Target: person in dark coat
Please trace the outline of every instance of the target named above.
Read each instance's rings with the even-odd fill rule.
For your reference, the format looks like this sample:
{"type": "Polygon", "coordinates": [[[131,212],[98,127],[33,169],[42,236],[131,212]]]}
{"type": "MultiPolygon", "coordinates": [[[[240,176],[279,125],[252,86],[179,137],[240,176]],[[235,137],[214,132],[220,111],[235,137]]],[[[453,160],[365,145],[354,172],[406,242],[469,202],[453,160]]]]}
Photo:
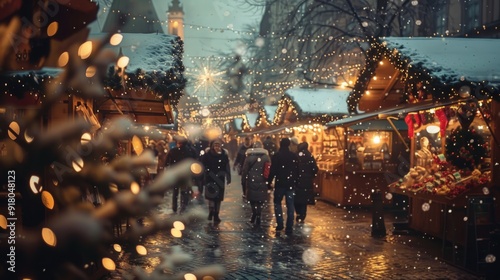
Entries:
{"type": "MultiPolygon", "coordinates": [[[[233,170],[237,170],[238,171],[238,175],[241,175],[242,166],[243,166],[245,160],[246,154],[246,150],[252,147],[253,143],[252,144],[252,140],[250,137],[246,136],[244,140],[244,143],[239,146],[237,154],[233,166],[233,170]]],[[[242,184],[242,196],[245,197],[246,195],[246,191],[244,186],[242,184]]]]}
{"type": "Polygon", "coordinates": [[[167,154],[168,151],[166,146],[167,146],[166,142],[163,140],[159,140],[156,144],[156,149],[158,153],[158,159],[157,170],[157,174],[161,174],[163,171],[165,167],[166,162],[167,154]]]}
{"type": "MultiPolygon", "coordinates": [[[[167,168],[176,164],[188,158],[196,159],[198,158],[195,151],[192,147],[188,142],[186,138],[182,136],[175,136],[176,148],[170,150],[167,154],[165,164],[167,168]]],[[[181,185],[174,187],[172,197],[172,209],[174,213],[177,213],[178,208],[178,204],[179,194],[180,192],[180,209],[179,214],[185,211],[188,205],[191,195],[191,188],[194,182],[186,182],[186,184],[181,185]]]]}
{"type": "Polygon", "coordinates": [[[286,226],[285,230],[286,234],[292,234],[293,230],[294,216],[294,191],[297,183],[298,165],[298,156],[289,150],[290,141],[287,137],[280,140],[280,146],[278,151],[271,159],[271,163],[270,174],[268,180],[268,184],[272,190],[272,182],[275,178],[274,193],[274,210],[277,222],[276,232],[284,229],[283,222],[283,213],[281,204],[284,196],[285,197],[287,210],[286,226]]]}
{"type": "Polygon", "coordinates": [[[308,142],[303,142],[298,145],[298,169],[299,169],[297,186],[295,190],[294,206],[296,213],[296,222],[300,223],[304,223],[306,216],[307,212],[307,208],[309,200],[314,199],[314,193],[313,182],[314,178],[318,172],[318,167],[316,161],[308,149],[308,142]]]}
{"type": "Polygon", "coordinates": [[[276,153],[277,149],[276,145],[272,139],[272,137],[271,136],[267,136],[263,143],[263,148],[267,150],[270,156],[274,155],[276,153]]]}
{"type": "Polygon", "coordinates": [[[239,147],[238,146],[237,140],[235,138],[231,138],[229,142],[227,144],[228,155],[230,160],[233,161],[235,160],[238,150],[239,147]]]}
{"type": "Polygon", "coordinates": [[[252,214],[250,222],[260,226],[261,222],[261,214],[264,203],[269,199],[267,179],[264,176],[264,164],[270,164],[270,158],[268,154],[268,151],[262,148],[263,147],[262,142],[258,141],[254,143],[253,148],[248,149],[246,152],[246,158],[242,170],[242,182],[245,186],[247,199],[250,203],[252,210],[252,214]]]}
{"type": "Polygon", "coordinates": [[[209,205],[209,212],[208,221],[213,219],[214,223],[219,223],[221,220],[219,216],[221,203],[224,199],[225,185],[231,183],[230,163],[227,153],[222,147],[222,142],[219,138],[211,142],[209,148],[199,161],[204,165],[205,171],[203,178],[203,182],[205,190],[205,197],[208,201],[209,205]]]}

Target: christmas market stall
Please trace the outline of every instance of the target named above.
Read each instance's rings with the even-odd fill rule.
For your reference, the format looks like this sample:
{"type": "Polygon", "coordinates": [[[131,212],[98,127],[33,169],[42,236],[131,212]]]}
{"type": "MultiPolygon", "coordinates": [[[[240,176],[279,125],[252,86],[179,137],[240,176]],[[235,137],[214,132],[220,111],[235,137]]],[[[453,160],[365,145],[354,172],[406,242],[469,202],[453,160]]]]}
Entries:
{"type": "Polygon", "coordinates": [[[260,138],[264,137],[261,132],[268,132],[271,126],[277,106],[265,105],[259,105],[258,109],[256,109],[254,113],[249,112],[245,114],[245,120],[242,131],[238,135],[239,138],[243,137],[250,136],[258,140],[265,140],[260,138]]]}
{"type": "Polygon", "coordinates": [[[323,127],[326,123],[345,116],[348,112],[346,105],[346,99],[349,94],[350,90],[342,88],[302,88],[296,87],[287,90],[278,103],[272,125],[265,129],[258,132],[264,138],[268,135],[273,136],[279,143],[279,138],[284,137],[296,137],[299,142],[308,142],[311,153],[316,157],[320,156],[324,152],[323,141],[323,127]]]}
{"type": "MultiPolygon", "coordinates": [[[[109,66],[105,81],[105,95],[94,99],[94,109],[103,126],[107,128],[109,122],[120,117],[126,117],[147,133],[139,139],[121,139],[117,144],[122,154],[129,155],[133,153],[139,154],[143,151],[143,147],[151,146],[158,141],[172,142],[173,136],[179,133],[177,124],[178,112],[176,108],[182,95],[186,81],[183,75],[184,67],[182,61],[183,43],[178,36],[154,33],[122,33],[117,35],[119,44],[111,45],[106,49],[113,51],[118,57],[116,64],[109,66]]],[[[146,175],[141,177],[141,186],[150,177],[146,175]]],[[[100,36],[94,35],[95,39],[100,36]]]]}
{"type": "Polygon", "coordinates": [[[399,168],[387,175],[387,190],[379,183],[378,189],[385,191],[388,200],[402,195],[407,203],[404,207],[408,212],[408,228],[443,239],[443,253],[457,264],[476,269],[480,263],[488,265],[486,260],[496,246],[492,233],[498,224],[494,214],[498,212],[498,167],[492,162],[498,162],[499,145],[498,116],[498,102],[500,98],[500,56],[496,50],[500,45],[499,39],[451,38],[386,38],[378,42],[373,42],[369,51],[372,55],[366,66],[362,71],[351,95],[348,100],[350,112],[362,116],[373,112],[382,111],[378,116],[383,118],[404,120],[408,128],[406,137],[410,139],[408,161],[399,163],[399,168]]]}
{"type": "MultiPolygon", "coordinates": [[[[76,59],[75,54],[70,51],[72,47],[82,44],[86,41],[89,33],[88,24],[96,19],[97,4],[86,0],[74,5],[73,0],[62,3],[53,3],[52,9],[60,9],[61,13],[51,14],[50,20],[39,23],[36,27],[31,22],[39,22],[38,18],[47,18],[49,11],[42,1],[34,5],[23,5],[21,1],[12,1],[7,8],[3,7],[0,13],[0,42],[2,46],[0,50],[0,119],[2,124],[8,126],[9,133],[3,133],[0,142],[0,160],[3,174],[8,174],[3,168],[16,166],[23,163],[27,163],[26,174],[17,173],[16,190],[16,211],[10,213],[15,213],[18,223],[18,229],[21,233],[24,227],[33,227],[51,215],[56,205],[45,199],[43,205],[39,195],[50,196],[42,187],[50,184],[46,176],[47,170],[42,163],[47,157],[46,151],[26,160],[28,155],[25,144],[38,142],[33,140],[40,132],[56,129],[68,120],[83,120],[89,128],[88,135],[95,132],[101,126],[94,114],[92,99],[73,88],[64,88],[59,84],[70,79],[74,86],[79,82],[74,76],[63,72],[65,59],[76,59]]],[[[7,196],[11,189],[7,189],[7,181],[2,181],[0,193],[2,203],[0,209],[2,214],[7,213],[7,196]]]]}
{"type": "Polygon", "coordinates": [[[182,95],[186,81],[183,75],[184,67],[182,61],[183,43],[178,36],[153,33],[146,34],[142,33],[123,33],[121,42],[115,46],[110,47],[118,54],[119,58],[117,64],[109,68],[108,76],[105,85],[108,95],[95,101],[95,108],[102,120],[124,115],[131,117],[136,123],[152,125],[159,124],[174,124],[174,110],[182,95]]]}
{"type": "Polygon", "coordinates": [[[323,142],[323,150],[317,162],[320,168],[319,176],[320,194],[320,199],[344,206],[371,206],[371,194],[381,185],[387,185],[388,175],[397,171],[398,163],[406,160],[407,139],[405,134],[407,127],[404,121],[390,118],[385,118],[383,114],[386,111],[376,111],[346,118],[327,123],[324,131],[323,142]]]}

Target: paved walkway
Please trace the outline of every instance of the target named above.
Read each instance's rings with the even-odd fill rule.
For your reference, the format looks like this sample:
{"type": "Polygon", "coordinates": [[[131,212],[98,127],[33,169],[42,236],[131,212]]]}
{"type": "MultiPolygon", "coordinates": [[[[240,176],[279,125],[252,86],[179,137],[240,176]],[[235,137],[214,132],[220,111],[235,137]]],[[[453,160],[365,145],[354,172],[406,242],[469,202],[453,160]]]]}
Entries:
{"type": "MultiPolygon", "coordinates": [[[[160,256],[171,250],[174,245],[178,245],[193,258],[188,264],[177,267],[175,271],[166,271],[169,275],[179,272],[188,272],[205,265],[220,264],[226,269],[225,279],[407,279],[484,279],[440,260],[440,241],[420,235],[392,235],[394,215],[388,213],[384,214],[387,236],[380,238],[371,237],[371,226],[372,217],[369,210],[357,209],[343,209],[320,201],[315,205],[309,207],[305,225],[300,226],[296,225],[292,236],[274,231],[275,223],[271,203],[267,207],[260,227],[256,228],[248,223],[251,213],[249,206],[242,198],[238,175],[234,175],[232,186],[226,189],[226,198],[221,207],[221,224],[215,225],[205,220],[185,230],[182,238],[178,239],[172,237],[169,233],[161,232],[145,239],[144,244],[148,251],[147,257],[129,253],[123,253],[118,264],[117,271],[107,279],[123,279],[122,271],[131,271],[135,265],[149,272],[160,263],[160,256]]],[[[166,196],[162,210],[165,215],[169,215],[170,196],[166,196]]]]}

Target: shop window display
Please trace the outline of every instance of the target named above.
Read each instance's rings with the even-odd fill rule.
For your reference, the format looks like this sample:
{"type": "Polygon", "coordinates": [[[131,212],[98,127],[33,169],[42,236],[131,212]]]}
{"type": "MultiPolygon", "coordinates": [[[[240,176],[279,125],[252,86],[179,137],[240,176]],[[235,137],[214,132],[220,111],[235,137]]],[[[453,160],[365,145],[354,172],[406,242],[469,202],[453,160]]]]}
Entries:
{"type": "Polygon", "coordinates": [[[394,185],[401,189],[406,189],[418,193],[422,193],[442,195],[451,198],[455,197],[471,189],[485,184],[490,179],[489,162],[491,134],[488,128],[488,124],[480,110],[471,110],[468,105],[458,105],[452,108],[446,108],[452,112],[446,120],[446,127],[441,126],[439,130],[430,132],[429,126],[442,124],[442,120],[430,118],[429,122],[415,130],[413,141],[414,150],[412,167],[406,175],[394,185]],[[444,133],[441,133],[441,128],[445,128],[444,133]]]}
{"type": "Polygon", "coordinates": [[[348,144],[348,162],[347,167],[351,170],[380,170],[384,169],[384,165],[390,163],[392,156],[392,132],[382,131],[365,131],[363,132],[349,131],[347,140],[348,144]]]}
{"type": "Polygon", "coordinates": [[[317,161],[320,169],[333,171],[335,170],[339,170],[340,166],[343,162],[344,155],[343,142],[342,144],[343,139],[344,129],[342,128],[337,128],[335,129],[329,129],[324,131],[323,135],[322,150],[319,154],[317,161]]]}

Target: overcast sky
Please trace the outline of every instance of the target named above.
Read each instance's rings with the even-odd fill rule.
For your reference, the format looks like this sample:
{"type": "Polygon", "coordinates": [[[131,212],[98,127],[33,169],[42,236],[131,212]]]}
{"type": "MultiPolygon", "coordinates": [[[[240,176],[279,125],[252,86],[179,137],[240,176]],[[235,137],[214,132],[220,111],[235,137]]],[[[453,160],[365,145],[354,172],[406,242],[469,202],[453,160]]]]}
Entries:
{"type": "MultiPolygon", "coordinates": [[[[185,41],[184,51],[185,57],[196,56],[203,56],[217,55],[217,50],[223,50],[226,52],[237,49],[237,39],[243,36],[237,32],[245,30],[245,25],[251,25],[257,28],[260,22],[263,10],[261,9],[251,9],[234,0],[180,0],[182,6],[185,14],[185,41]],[[232,28],[235,32],[231,31],[232,28]]],[[[167,17],[166,12],[172,0],[152,0],[154,4],[159,17],[162,22],[167,22],[167,17]]],[[[106,13],[101,12],[109,1],[101,0],[101,9],[97,22],[93,23],[94,28],[104,25],[106,13]]]]}
{"type": "MultiPolygon", "coordinates": [[[[234,49],[237,47],[236,42],[242,35],[228,29],[233,29],[236,31],[243,31],[245,25],[251,24],[253,26],[257,27],[262,15],[262,10],[251,9],[252,11],[233,0],[181,0],[185,16],[185,54],[188,56],[207,56],[212,55],[214,50],[223,49],[234,49]]],[[[161,19],[166,21],[166,12],[172,0],[153,0],[160,15],[161,19]]]]}
{"type": "MultiPolygon", "coordinates": [[[[241,32],[249,30],[246,26],[250,25],[258,30],[263,12],[263,8],[253,8],[243,5],[240,0],[180,0],[185,15],[184,20],[185,24],[184,33],[184,64],[186,68],[185,75],[189,81],[185,92],[192,94],[196,93],[202,102],[210,102],[211,99],[201,96],[214,96],[220,94],[220,87],[223,82],[220,63],[230,57],[222,57],[219,53],[244,53],[245,49],[237,41],[244,36],[241,32]],[[214,73],[219,73],[215,79],[216,88],[212,83],[204,83],[203,87],[198,87],[199,75],[204,72],[207,67],[214,73]]],[[[91,24],[92,33],[99,33],[106,20],[107,13],[111,0],[99,0],[101,7],[98,16],[98,20],[91,24]]],[[[166,33],[167,11],[172,0],[152,0],[159,18],[163,23],[162,25],[166,33]]],[[[134,0],[139,2],[145,0],[134,0]]]]}

